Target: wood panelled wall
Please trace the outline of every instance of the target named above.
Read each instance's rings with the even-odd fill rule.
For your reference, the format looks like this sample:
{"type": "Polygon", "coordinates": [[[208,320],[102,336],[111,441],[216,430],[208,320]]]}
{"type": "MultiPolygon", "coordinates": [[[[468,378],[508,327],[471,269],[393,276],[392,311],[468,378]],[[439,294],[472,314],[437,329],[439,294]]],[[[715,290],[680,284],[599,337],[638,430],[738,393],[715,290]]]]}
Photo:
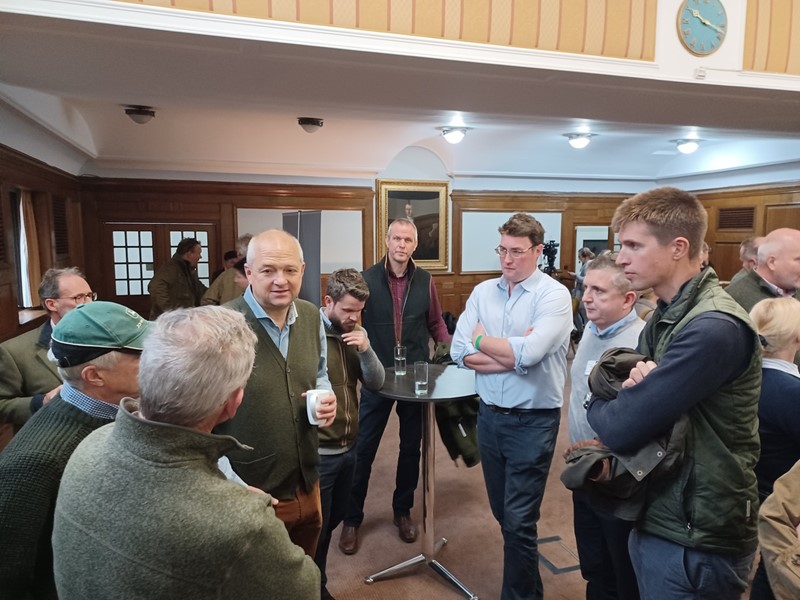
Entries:
{"type": "Polygon", "coordinates": [[[0,221],[2,225],[0,239],[3,249],[0,265],[0,340],[12,337],[40,324],[42,318],[20,325],[17,307],[18,285],[16,271],[16,258],[13,243],[13,216],[11,210],[10,195],[16,190],[27,190],[31,192],[37,232],[34,242],[38,245],[42,272],[51,267],[84,266],[83,220],[80,213],[79,184],[76,178],[8,148],[0,144],[0,221]],[[55,236],[54,212],[61,223],[59,240],[55,236]]]}
{"type": "MultiPolygon", "coordinates": [[[[215,225],[218,248],[208,250],[212,270],[219,266],[221,250],[235,245],[237,208],[332,210],[361,210],[363,217],[363,262],[369,266],[383,252],[383,242],[379,240],[377,253],[373,243],[375,228],[374,191],[367,187],[297,186],[151,180],[115,180],[73,177],[0,145],[0,183],[4,260],[0,260],[0,341],[24,331],[18,322],[9,196],[12,189],[31,189],[41,227],[37,241],[41,251],[43,268],[76,265],[84,270],[93,288],[107,298],[113,282],[103,280],[102,235],[105,223],[166,223],[203,222],[215,225]],[[69,237],[67,254],[57,254],[54,236],[52,204],[61,198],[66,202],[69,237]]],[[[575,227],[581,225],[609,225],[616,206],[625,198],[624,194],[564,194],[453,190],[452,195],[452,271],[434,274],[444,310],[459,315],[474,285],[500,272],[461,273],[462,235],[462,216],[468,212],[558,212],[562,213],[561,248],[562,265],[571,263],[575,252],[575,227]]],[[[800,228],[800,183],[771,187],[765,186],[732,190],[707,190],[697,194],[710,213],[707,239],[712,249],[711,261],[723,279],[729,279],[738,269],[738,245],[742,239],[786,226],[800,228]],[[720,216],[729,209],[752,209],[753,218],[739,227],[720,226],[720,216]]],[[[496,230],[485,233],[495,237],[496,230]]]]}

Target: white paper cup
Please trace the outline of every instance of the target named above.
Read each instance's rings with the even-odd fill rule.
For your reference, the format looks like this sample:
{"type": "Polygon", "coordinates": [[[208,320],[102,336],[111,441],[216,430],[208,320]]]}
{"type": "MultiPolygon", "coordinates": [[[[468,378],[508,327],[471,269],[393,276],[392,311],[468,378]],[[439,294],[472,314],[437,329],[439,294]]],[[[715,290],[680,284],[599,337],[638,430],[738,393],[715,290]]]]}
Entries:
{"type": "Polygon", "coordinates": [[[329,393],[329,390],[317,389],[307,390],[306,396],[307,406],[307,412],[309,423],[313,425],[319,425],[324,424],[325,420],[323,419],[319,419],[317,415],[317,410],[318,398],[329,393]]]}

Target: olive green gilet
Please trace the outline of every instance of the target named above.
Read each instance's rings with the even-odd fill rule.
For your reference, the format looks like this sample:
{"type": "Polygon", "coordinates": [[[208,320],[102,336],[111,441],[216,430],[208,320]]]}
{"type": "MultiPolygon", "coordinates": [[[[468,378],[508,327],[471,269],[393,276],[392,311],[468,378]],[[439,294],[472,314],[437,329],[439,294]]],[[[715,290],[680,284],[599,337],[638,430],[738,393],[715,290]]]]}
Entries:
{"type": "MultiPolygon", "coordinates": [[[[685,546],[721,553],[741,555],[755,550],[757,543],[756,523],[758,506],[756,478],[753,470],[760,453],[757,415],[761,381],[761,353],[756,332],[747,314],[720,286],[713,269],[706,269],[687,283],[676,300],[666,307],[658,307],[640,337],[639,352],[652,356],[657,364],[677,334],[702,312],[716,311],[731,315],[743,321],[753,333],[755,351],[747,369],[734,381],[722,387],[689,410],[689,429],[686,440],[687,447],[685,461],[676,477],[649,487],[646,511],[638,527],[649,533],[685,546]]],[[[720,349],[708,347],[710,353],[720,349]]]]}
{"type": "Polygon", "coordinates": [[[258,338],[254,368],[246,386],[243,400],[234,418],[216,427],[214,432],[233,436],[242,443],[252,447],[252,451],[236,450],[228,454],[231,464],[238,475],[248,484],[262,489],[281,501],[293,498],[298,486],[309,492],[318,479],[318,452],[317,429],[308,422],[305,398],[300,394],[315,387],[319,360],[321,354],[319,309],[310,303],[299,299],[294,301],[298,315],[290,330],[287,360],[283,357],[265,329],[258,321],[242,297],[224,305],[243,314],[258,338]]]}

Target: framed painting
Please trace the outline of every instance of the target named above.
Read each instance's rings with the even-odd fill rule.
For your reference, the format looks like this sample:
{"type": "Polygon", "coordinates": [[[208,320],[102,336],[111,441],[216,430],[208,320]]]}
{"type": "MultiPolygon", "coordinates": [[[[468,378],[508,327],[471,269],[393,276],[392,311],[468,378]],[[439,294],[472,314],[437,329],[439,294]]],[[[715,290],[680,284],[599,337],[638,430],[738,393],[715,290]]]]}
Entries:
{"type": "Polygon", "coordinates": [[[376,180],[376,189],[378,201],[377,218],[377,246],[385,249],[385,240],[389,226],[395,219],[406,218],[412,221],[417,228],[418,243],[412,257],[417,265],[428,270],[446,270],[448,266],[448,181],[439,181],[376,180]]]}

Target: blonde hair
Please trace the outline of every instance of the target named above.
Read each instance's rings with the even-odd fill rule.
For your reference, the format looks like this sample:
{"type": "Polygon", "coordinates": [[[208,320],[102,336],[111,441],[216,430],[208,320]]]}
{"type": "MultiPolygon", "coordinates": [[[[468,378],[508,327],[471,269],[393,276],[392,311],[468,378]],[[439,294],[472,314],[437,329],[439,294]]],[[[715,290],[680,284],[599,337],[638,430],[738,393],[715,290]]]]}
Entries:
{"type": "Polygon", "coordinates": [[[757,303],[750,312],[750,316],[761,338],[764,354],[771,355],[781,352],[792,345],[800,332],[800,302],[793,298],[787,297],[783,298],[774,298],[763,300],[757,303]]]}

